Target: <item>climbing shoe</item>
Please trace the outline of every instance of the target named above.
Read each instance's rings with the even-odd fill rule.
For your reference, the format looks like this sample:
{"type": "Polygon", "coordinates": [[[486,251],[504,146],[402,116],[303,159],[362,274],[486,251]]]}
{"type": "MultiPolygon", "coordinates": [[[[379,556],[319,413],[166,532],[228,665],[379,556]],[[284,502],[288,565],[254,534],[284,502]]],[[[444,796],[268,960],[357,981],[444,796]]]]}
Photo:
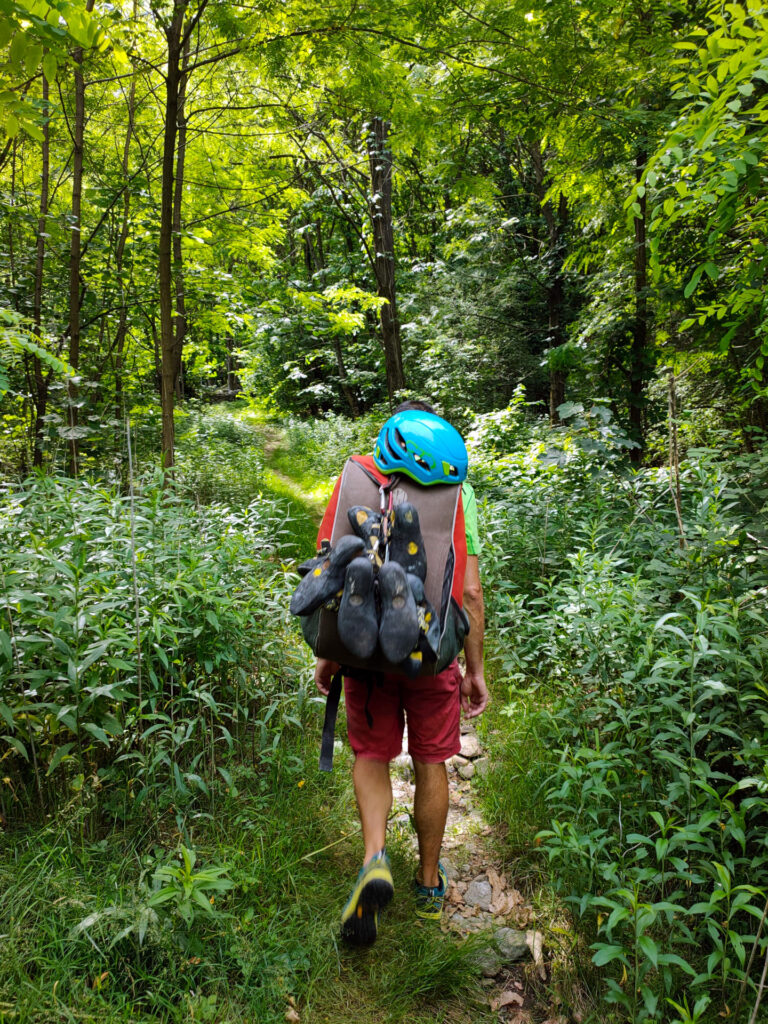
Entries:
{"type": "Polygon", "coordinates": [[[397,665],[413,651],[419,639],[419,623],[416,605],[403,568],[397,562],[386,562],[378,572],[380,604],[381,608],[378,636],[383,655],[392,665],[397,665]]]}
{"type": "Polygon", "coordinates": [[[389,543],[389,559],[400,564],[406,573],[413,574],[423,581],[426,579],[427,563],[425,548],[420,529],[418,513],[414,505],[407,501],[394,507],[391,513],[391,537],[389,543]]]}
{"type": "Polygon", "coordinates": [[[438,867],[439,886],[429,887],[422,885],[414,877],[414,883],[416,910],[416,915],[422,919],[431,920],[440,920],[442,913],[448,885],[447,876],[441,862],[438,867]]]}
{"type": "Polygon", "coordinates": [[[350,524],[355,532],[364,542],[366,546],[366,553],[371,561],[376,567],[380,567],[382,563],[380,551],[381,529],[381,514],[365,506],[356,505],[351,507],[347,513],[350,524]]]}
{"type": "Polygon", "coordinates": [[[363,659],[370,657],[375,650],[378,638],[378,626],[373,584],[374,580],[373,567],[367,556],[363,555],[354,559],[347,567],[344,588],[338,612],[338,634],[342,642],[349,651],[356,656],[363,659]]]}
{"type": "Polygon", "coordinates": [[[420,631],[419,648],[424,655],[437,658],[439,649],[440,637],[440,622],[434,608],[426,597],[424,585],[420,578],[409,573],[407,579],[416,604],[420,631]]]}
{"type": "Polygon", "coordinates": [[[392,876],[386,851],[382,850],[368,861],[360,871],[355,885],[342,913],[341,922],[341,938],[350,945],[365,946],[372,944],[376,940],[379,914],[390,902],[394,892],[392,876]]]}
{"type": "Polygon", "coordinates": [[[329,541],[324,540],[318,554],[300,564],[297,569],[298,573],[302,578],[322,564],[329,554],[331,549],[329,541]]]}
{"type": "Polygon", "coordinates": [[[345,536],[338,541],[335,547],[329,550],[325,556],[321,554],[314,561],[314,567],[309,567],[293,594],[290,605],[290,612],[295,615],[308,615],[337,594],[343,590],[346,566],[355,558],[364,552],[364,543],[359,537],[345,536]]]}

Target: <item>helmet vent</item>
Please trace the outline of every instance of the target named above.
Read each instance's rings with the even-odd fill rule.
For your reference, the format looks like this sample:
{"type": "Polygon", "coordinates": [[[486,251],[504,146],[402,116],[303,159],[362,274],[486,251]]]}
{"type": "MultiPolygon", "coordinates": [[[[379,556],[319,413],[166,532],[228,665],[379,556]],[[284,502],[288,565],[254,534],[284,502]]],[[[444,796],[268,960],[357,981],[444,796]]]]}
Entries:
{"type": "Polygon", "coordinates": [[[407,444],[401,433],[397,428],[394,432],[395,438],[397,443],[403,451],[403,452],[407,452],[407,444]]]}

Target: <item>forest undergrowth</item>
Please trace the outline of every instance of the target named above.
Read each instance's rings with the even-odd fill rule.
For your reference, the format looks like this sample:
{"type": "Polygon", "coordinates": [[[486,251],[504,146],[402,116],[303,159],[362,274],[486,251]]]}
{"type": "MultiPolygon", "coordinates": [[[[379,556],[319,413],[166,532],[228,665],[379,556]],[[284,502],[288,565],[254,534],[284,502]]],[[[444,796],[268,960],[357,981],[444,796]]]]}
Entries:
{"type": "MultiPolygon", "coordinates": [[[[497,1019],[481,1006],[473,947],[413,925],[405,902],[397,904],[373,954],[353,954],[337,945],[337,917],[360,853],[345,748],[331,778],[316,771],[320,711],[313,692],[310,660],[286,611],[295,561],[312,547],[318,506],[347,453],[371,448],[375,418],[283,422],[277,430],[244,406],[194,410],[182,423],[176,486],[163,490],[142,457],[140,429],[133,491],[97,478],[39,477],[4,487],[0,515],[2,781],[0,1019],[116,1021],[479,1021],[497,1019]]],[[[493,760],[482,794],[510,870],[538,903],[551,976],[564,1016],[599,1021],[749,1021],[768,944],[763,921],[768,891],[766,734],[766,456],[734,445],[731,456],[704,447],[682,451],[679,509],[666,467],[628,468],[626,441],[605,407],[571,408],[568,425],[555,430],[529,418],[522,392],[505,411],[467,419],[473,477],[480,500],[494,706],[484,730],[493,760]]],[[[397,888],[410,885],[410,853],[396,842],[392,851],[397,888]]]]}

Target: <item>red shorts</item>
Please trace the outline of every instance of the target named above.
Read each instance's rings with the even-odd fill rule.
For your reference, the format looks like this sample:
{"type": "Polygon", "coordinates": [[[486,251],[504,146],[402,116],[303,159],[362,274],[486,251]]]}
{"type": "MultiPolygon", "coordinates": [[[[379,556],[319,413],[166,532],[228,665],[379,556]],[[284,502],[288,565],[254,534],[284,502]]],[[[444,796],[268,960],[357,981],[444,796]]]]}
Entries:
{"type": "Polygon", "coordinates": [[[426,676],[414,679],[403,676],[384,674],[381,684],[375,683],[370,691],[367,683],[348,677],[344,679],[345,700],[349,741],[355,756],[388,763],[401,753],[405,719],[408,723],[408,751],[413,759],[425,763],[442,763],[460,751],[460,691],[461,675],[458,662],[454,662],[436,676],[426,676]],[[373,726],[368,725],[366,702],[373,726]]]}

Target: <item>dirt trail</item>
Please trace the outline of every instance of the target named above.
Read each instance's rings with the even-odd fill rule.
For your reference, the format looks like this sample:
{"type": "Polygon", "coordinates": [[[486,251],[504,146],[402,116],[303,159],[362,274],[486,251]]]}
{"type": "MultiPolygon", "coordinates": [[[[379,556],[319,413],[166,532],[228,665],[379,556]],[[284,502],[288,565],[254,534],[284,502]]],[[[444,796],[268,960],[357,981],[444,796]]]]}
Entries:
{"type": "MultiPolygon", "coordinates": [[[[465,937],[479,932],[488,942],[478,953],[478,966],[491,1010],[498,1011],[498,1020],[520,1024],[546,1019],[544,1024],[566,1024],[568,1019],[545,995],[549,976],[548,957],[543,934],[536,927],[537,912],[506,875],[494,828],[486,822],[472,784],[486,773],[488,762],[474,727],[469,723],[462,723],[462,753],[448,762],[450,805],[441,859],[450,883],[441,928],[465,937]]],[[[394,801],[392,825],[399,826],[412,844],[417,860],[416,835],[410,825],[413,803],[413,773],[410,757],[403,753],[393,764],[392,780],[394,801]]]]}

